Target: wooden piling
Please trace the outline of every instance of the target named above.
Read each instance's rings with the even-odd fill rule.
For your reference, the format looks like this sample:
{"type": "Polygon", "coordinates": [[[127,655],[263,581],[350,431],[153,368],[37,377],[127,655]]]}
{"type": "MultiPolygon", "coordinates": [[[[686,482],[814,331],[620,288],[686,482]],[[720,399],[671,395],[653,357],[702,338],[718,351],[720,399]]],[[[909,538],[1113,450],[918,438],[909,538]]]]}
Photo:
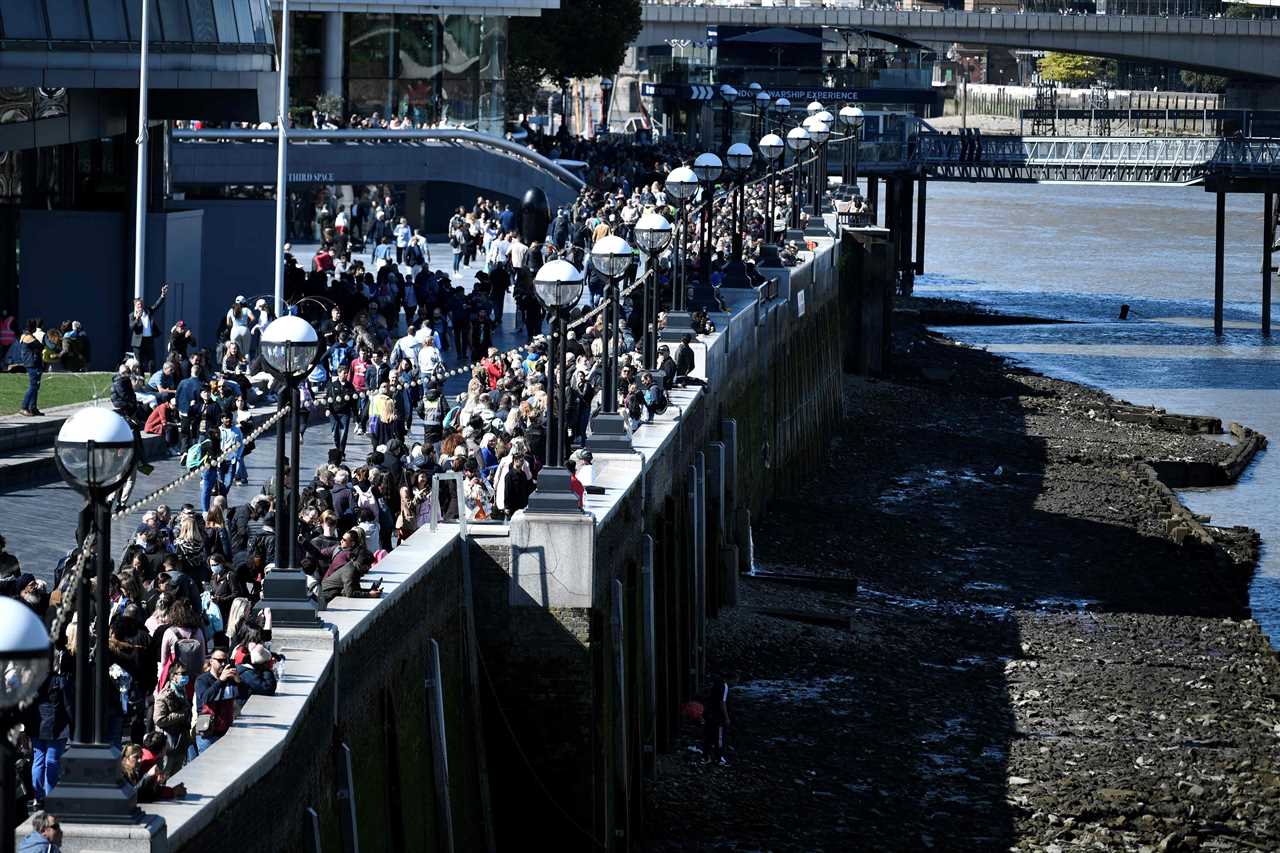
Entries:
{"type": "Polygon", "coordinates": [[[1271,333],[1271,297],[1273,261],[1273,253],[1276,237],[1276,219],[1275,194],[1267,191],[1264,195],[1264,206],[1263,217],[1264,221],[1263,236],[1264,242],[1262,264],[1262,305],[1261,318],[1263,336],[1269,337],[1271,333]]]}
{"type": "Polygon", "coordinates": [[[1214,307],[1214,329],[1215,335],[1221,336],[1223,332],[1224,274],[1225,211],[1226,199],[1226,193],[1220,190],[1216,194],[1215,243],[1215,284],[1214,307]]]}
{"type": "Polygon", "coordinates": [[[925,270],[925,248],[926,242],[925,238],[926,232],[926,194],[927,180],[922,174],[918,182],[916,202],[917,206],[916,221],[915,275],[923,275],[925,270]]]}

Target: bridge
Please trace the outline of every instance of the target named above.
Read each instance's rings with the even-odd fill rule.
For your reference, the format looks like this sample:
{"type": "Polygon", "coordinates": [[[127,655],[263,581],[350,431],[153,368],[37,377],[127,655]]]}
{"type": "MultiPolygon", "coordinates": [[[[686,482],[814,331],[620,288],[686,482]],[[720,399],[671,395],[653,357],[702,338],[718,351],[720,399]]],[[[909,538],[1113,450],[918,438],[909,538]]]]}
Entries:
{"type": "MultiPolygon", "coordinates": [[[[572,202],[583,185],[582,179],[532,149],[503,138],[464,129],[435,129],[431,130],[370,130],[348,131],[295,130],[289,132],[289,182],[293,184],[444,183],[469,188],[474,193],[495,194],[518,201],[531,186],[543,189],[552,205],[572,202]]],[[[245,185],[274,186],[276,178],[276,130],[173,130],[169,161],[169,180],[173,187],[245,185]]]]}
{"type": "Polygon", "coordinates": [[[983,136],[979,145],[966,145],[962,137],[931,133],[919,135],[910,164],[932,179],[997,182],[1106,183],[1182,186],[1214,184],[1226,180],[1237,186],[1253,180],[1269,181],[1280,188],[1280,140],[1164,137],[1049,137],[983,136]]]}
{"type": "Polygon", "coordinates": [[[762,27],[838,27],[896,34],[922,42],[958,42],[1024,49],[1049,50],[1169,64],[1224,74],[1236,74],[1280,80],[1280,21],[1132,16],[941,12],[902,12],[855,9],[787,6],[668,5],[649,2],[643,7],[643,29],[635,44],[639,46],[662,45],[673,40],[705,41],[707,27],[721,24],[762,27]]]}

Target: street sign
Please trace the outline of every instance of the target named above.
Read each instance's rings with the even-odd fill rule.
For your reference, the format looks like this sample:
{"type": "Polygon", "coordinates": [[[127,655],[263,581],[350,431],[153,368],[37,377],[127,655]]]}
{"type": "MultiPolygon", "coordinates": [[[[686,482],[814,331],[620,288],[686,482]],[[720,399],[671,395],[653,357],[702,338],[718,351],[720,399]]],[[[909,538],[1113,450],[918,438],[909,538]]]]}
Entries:
{"type": "Polygon", "coordinates": [[[687,100],[703,101],[712,99],[716,92],[715,86],[695,84],[643,83],[641,89],[641,95],[648,97],[673,98],[687,100]]]}

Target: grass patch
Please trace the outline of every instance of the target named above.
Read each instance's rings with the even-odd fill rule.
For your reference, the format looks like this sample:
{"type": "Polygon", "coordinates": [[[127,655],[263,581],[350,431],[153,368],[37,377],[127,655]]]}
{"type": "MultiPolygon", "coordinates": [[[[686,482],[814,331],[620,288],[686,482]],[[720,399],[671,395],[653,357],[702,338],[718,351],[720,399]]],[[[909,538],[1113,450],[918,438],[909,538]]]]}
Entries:
{"type": "MultiPolygon", "coordinates": [[[[55,407],[90,401],[96,396],[109,399],[113,374],[106,372],[88,372],[84,373],[45,373],[42,378],[38,399],[39,408],[46,411],[55,407]]],[[[28,386],[28,376],[24,373],[0,373],[0,415],[16,414],[19,410],[28,386]]]]}

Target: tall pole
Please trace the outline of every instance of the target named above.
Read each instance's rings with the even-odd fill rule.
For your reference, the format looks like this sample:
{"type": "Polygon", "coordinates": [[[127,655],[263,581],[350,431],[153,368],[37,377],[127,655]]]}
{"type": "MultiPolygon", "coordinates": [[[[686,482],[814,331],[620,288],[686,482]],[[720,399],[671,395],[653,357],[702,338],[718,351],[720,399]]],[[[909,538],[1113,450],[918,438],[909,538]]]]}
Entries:
{"type": "Polygon", "coordinates": [[[741,209],[742,191],[742,178],[735,175],[732,191],[731,200],[733,212],[732,251],[734,260],[741,263],[743,250],[742,229],[742,213],[741,209]]]}
{"type": "MultiPolygon", "coordinates": [[[[94,719],[90,718],[89,709],[93,701],[93,679],[88,648],[90,636],[89,626],[91,617],[89,579],[86,571],[81,577],[77,589],[73,592],[76,596],[76,644],[74,649],[75,665],[74,715],[72,739],[74,743],[87,744],[95,742],[94,719]]],[[[93,518],[96,531],[94,563],[96,573],[98,561],[105,552],[102,539],[103,531],[96,498],[91,495],[89,500],[94,503],[93,518]]],[[[88,442],[87,458],[92,461],[95,457],[94,442],[88,442]]],[[[6,790],[5,797],[11,796],[6,790]]]]}
{"type": "MultiPolygon", "coordinates": [[[[284,244],[286,240],[285,222],[287,195],[287,137],[289,86],[288,82],[290,53],[289,48],[290,20],[288,0],[282,0],[281,19],[279,77],[278,85],[276,211],[274,259],[274,311],[276,317],[284,316],[284,244]]],[[[144,19],[148,3],[144,2],[144,19]]]]}
{"type": "MultiPolygon", "coordinates": [[[[95,556],[95,605],[94,674],[93,695],[94,699],[93,742],[100,745],[107,743],[108,659],[107,646],[108,628],[111,545],[110,540],[111,524],[107,500],[94,497],[95,522],[97,530],[97,548],[95,556]]],[[[87,622],[82,622],[77,638],[81,652],[88,639],[87,622]]]]}
{"type": "Polygon", "coordinates": [[[555,388],[557,412],[555,423],[555,456],[551,463],[552,467],[563,467],[567,453],[567,388],[569,380],[565,357],[566,331],[566,321],[565,316],[568,310],[566,306],[556,306],[556,336],[553,349],[553,356],[557,359],[555,364],[559,371],[559,377],[552,380],[557,383],[555,388]]]}
{"type": "Polygon", "coordinates": [[[765,242],[770,245],[774,239],[774,202],[773,198],[774,190],[775,160],[769,156],[766,166],[766,182],[765,215],[766,219],[765,226],[765,242]]]}
{"type": "Polygon", "coordinates": [[[677,274],[674,278],[672,311],[683,311],[686,303],[687,247],[688,225],[687,200],[683,199],[679,201],[680,219],[680,239],[677,249],[677,274]]]}
{"type": "Polygon", "coordinates": [[[617,310],[617,292],[616,279],[611,276],[606,276],[607,283],[606,292],[607,301],[604,316],[604,347],[602,353],[604,366],[602,411],[610,414],[617,413],[617,391],[616,338],[614,334],[614,315],[617,310]]]}
{"type": "Polygon", "coordinates": [[[300,382],[305,380],[295,379],[292,384],[291,403],[292,407],[291,418],[291,475],[289,479],[289,506],[287,531],[288,535],[288,569],[298,569],[300,564],[297,559],[297,549],[299,513],[300,455],[300,438],[304,415],[300,382]]]}
{"type": "Polygon", "coordinates": [[[148,168],[148,97],[149,31],[149,2],[143,2],[141,14],[138,119],[136,187],[135,196],[134,299],[145,299],[145,269],[148,168]]]}
{"type": "Polygon", "coordinates": [[[275,483],[274,493],[275,507],[274,529],[275,533],[275,567],[281,569],[287,567],[288,551],[286,539],[288,526],[286,520],[285,493],[285,449],[288,428],[287,419],[283,412],[292,397],[290,380],[280,377],[285,386],[278,398],[278,418],[276,426],[275,483]]]}

